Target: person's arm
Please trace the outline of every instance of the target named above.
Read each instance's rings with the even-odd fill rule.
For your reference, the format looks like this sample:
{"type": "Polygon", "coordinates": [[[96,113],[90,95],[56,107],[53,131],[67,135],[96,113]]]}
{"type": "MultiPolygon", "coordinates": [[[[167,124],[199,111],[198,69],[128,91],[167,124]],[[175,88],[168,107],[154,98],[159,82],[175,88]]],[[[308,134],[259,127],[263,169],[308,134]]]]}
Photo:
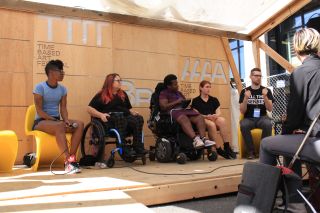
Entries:
{"type": "Polygon", "coordinates": [[[94,108],[90,106],[87,106],[87,112],[88,112],[90,116],[94,117],[99,118],[104,122],[107,122],[109,117],[111,116],[107,113],[104,113],[100,112],[94,108]]]}
{"type": "Polygon", "coordinates": [[[248,100],[251,95],[251,94],[250,90],[243,90],[240,95],[240,112],[243,114],[245,114],[247,110],[247,104],[248,100]]]}
{"type": "Polygon", "coordinates": [[[262,92],[263,97],[266,109],[267,109],[267,111],[271,112],[273,107],[272,99],[271,101],[268,96],[269,91],[271,94],[271,90],[270,92],[267,88],[264,88],[262,92]]]}
{"type": "Polygon", "coordinates": [[[221,115],[221,108],[219,106],[216,110],[215,116],[216,115],[218,117],[222,116],[221,115]]]}
{"type": "Polygon", "coordinates": [[[68,119],[67,103],[67,95],[65,95],[61,98],[60,105],[60,113],[63,120],[66,124],[66,125],[70,125],[70,123],[68,119]]]}
{"type": "Polygon", "coordinates": [[[57,119],[49,115],[45,112],[44,112],[42,108],[43,102],[43,97],[41,95],[34,93],[34,101],[37,113],[40,117],[46,120],[51,120],[55,121],[57,119]]]}
{"type": "Polygon", "coordinates": [[[303,104],[303,97],[302,99],[303,91],[303,85],[305,82],[298,76],[296,76],[299,71],[297,70],[296,70],[291,74],[290,79],[290,94],[287,107],[287,112],[286,119],[283,125],[282,132],[282,134],[291,134],[303,123],[305,115],[305,108],[303,104]]]}

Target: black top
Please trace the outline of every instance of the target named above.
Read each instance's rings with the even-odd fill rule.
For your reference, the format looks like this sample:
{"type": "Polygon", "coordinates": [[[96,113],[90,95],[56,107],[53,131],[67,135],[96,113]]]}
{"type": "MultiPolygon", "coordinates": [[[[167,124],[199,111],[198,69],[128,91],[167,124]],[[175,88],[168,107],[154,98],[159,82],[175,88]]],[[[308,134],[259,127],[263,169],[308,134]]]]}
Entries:
{"type": "Polygon", "coordinates": [[[102,101],[101,97],[101,93],[96,94],[90,102],[89,105],[90,106],[94,108],[98,111],[103,113],[116,112],[123,112],[128,115],[131,112],[128,110],[132,108],[132,106],[129,99],[127,94],[124,91],[125,95],[125,99],[123,101],[118,95],[114,95],[114,98],[107,104],[102,101]]]}
{"type": "MultiPolygon", "coordinates": [[[[311,123],[311,122],[319,112],[320,108],[320,57],[313,55],[307,57],[299,67],[291,74],[290,79],[290,94],[288,103],[287,108],[287,119],[283,127],[283,134],[292,134],[293,131],[297,129],[307,130],[311,123]]],[[[314,129],[314,135],[319,134],[320,130],[320,122],[318,122],[314,129]]]]}
{"type": "MultiPolygon", "coordinates": [[[[244,115],[245,118],[253,118],[254,110],[255,108],[259,108],[260,110],[260,116],[265,116],[266,114],[266,109],[262,93],[262,90],[267,87],[260,86],[260,88],[258,89],[252,89],[251,86],[249,86],[241,91],[239,101],[240,105],[243,102],[245,94],[245,90],[249,90],[251,91],[251,95],[248,100],[247,109],[246,113],[244,115]]],[[[267,88],[268,92],[267,95],[268,99],[274,102],[274,99],[271,90],[267,88]]]]}
{"type": "Polygon", "coordinates": [[[196,109],[200,114],[204,115],[215,114],[216,112],[216,111],[220,105],[219,100],[216,98],[209,95],[207,102],[202,99],[201,96],[199,96],[193,99],[192,102],[192,108],[196,109]]]}

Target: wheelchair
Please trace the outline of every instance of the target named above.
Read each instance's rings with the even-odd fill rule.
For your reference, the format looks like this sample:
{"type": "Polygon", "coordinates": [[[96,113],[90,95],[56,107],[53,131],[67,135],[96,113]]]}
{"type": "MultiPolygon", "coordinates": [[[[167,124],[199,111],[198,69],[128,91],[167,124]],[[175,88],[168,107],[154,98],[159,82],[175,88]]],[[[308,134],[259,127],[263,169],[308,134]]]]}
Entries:
{"type": "Polygon", "coordinates": [[[121,139],[119,132],[116,129],[108,127],[107,122],[105,125],[99,118],[91,118],[91,122],[85,126],[81,141],[81,152],[82,156],[90,156],[96,160],[93,161],[100,162],[104,162],[105,150],[105,146],[108,145],[115,144],[116,148],[112,149],[109,157],[106,163],[107,167],[110,168],[114,167],[115,161],[115,156],[117,152],[120,155],[121,159],[128,163],[132,163],[140,158],[144,166],[146,163],[146,155],[136,155],[133,150],[132,141],[130,138],[131,134],[129,129],[124,139],[121,139]]]}
{"type": "Polygon", "coordinates": [[[199,149],[195,149],[192,144],[193,140],[186,135],[178,124],[172,120],[169,114],[160,112],[159,100],[159,96],[160,92],[164,89],[163,83],[158,83],[154,93],[152,95],[150,103],[150,109],[151,111],[149,119],[147,123],[149,128],[152,132],[154,136],[155,140],[155,146],[150,146],[149,155],[150,161],[156,161],[163,163],[173,161],[175,161],[180,164],[185,164],[189,160],[197,160],[201,158],[201,155],[204,159],[204,151],[207,150],[207,157],[209,161],[217,161],[217,153],[210,147],[199,149]]]}

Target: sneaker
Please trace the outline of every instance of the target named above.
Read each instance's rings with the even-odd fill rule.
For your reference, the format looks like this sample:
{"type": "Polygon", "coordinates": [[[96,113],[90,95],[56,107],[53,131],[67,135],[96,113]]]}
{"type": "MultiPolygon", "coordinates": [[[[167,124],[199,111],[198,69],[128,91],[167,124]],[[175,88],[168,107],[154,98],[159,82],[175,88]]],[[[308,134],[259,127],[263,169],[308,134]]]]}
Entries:
{"type": "Polygon", "coordinates": [[[80,173],[81,171],[79,164],[76,162],[68,162],[68,160],[65,164],[65,170],[66,174],[71,174],[80,173]]]}
{"type": "Polygon", "coordinates": [[[195,149],[200,149],[204,147],[204,143],[203,142],[199,136],[196,136],[193,140],[193,145],[195,149]]]}
{"type": "Polygon", "coordinates": [[[203,137],[202,140],[204,142],[204,146],[206,147],[210,147],[216,144],[215,142],[210,140],[205,137],[203,137]]]}
{"type": "Polygon", "coordinates": [[[219,155],[226,159],[231,159],[231,158],[221,147],[216,149],[218,154],[219,155]]]}
{"type": "Polygon", "coordinates": [[[236,159],[237,158],[237,154],[233,151],[228,142],[224,143],[224,151],[228,154],[231,159],[236,159]]]}

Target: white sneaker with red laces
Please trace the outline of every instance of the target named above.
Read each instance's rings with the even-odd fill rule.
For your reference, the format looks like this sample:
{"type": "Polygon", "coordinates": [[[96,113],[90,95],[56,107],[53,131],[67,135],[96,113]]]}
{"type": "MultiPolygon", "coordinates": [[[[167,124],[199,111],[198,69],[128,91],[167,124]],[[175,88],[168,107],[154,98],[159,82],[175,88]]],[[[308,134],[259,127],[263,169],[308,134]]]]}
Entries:
{"type": "Polygon", "coordinates": [[[78,163],[76,161],[75,155],[71,155],[71,157],[70,155],[65,163],[65,170],[66,174],[71,174],[80,173],[81,171],[80,167],[78,163]]]}

